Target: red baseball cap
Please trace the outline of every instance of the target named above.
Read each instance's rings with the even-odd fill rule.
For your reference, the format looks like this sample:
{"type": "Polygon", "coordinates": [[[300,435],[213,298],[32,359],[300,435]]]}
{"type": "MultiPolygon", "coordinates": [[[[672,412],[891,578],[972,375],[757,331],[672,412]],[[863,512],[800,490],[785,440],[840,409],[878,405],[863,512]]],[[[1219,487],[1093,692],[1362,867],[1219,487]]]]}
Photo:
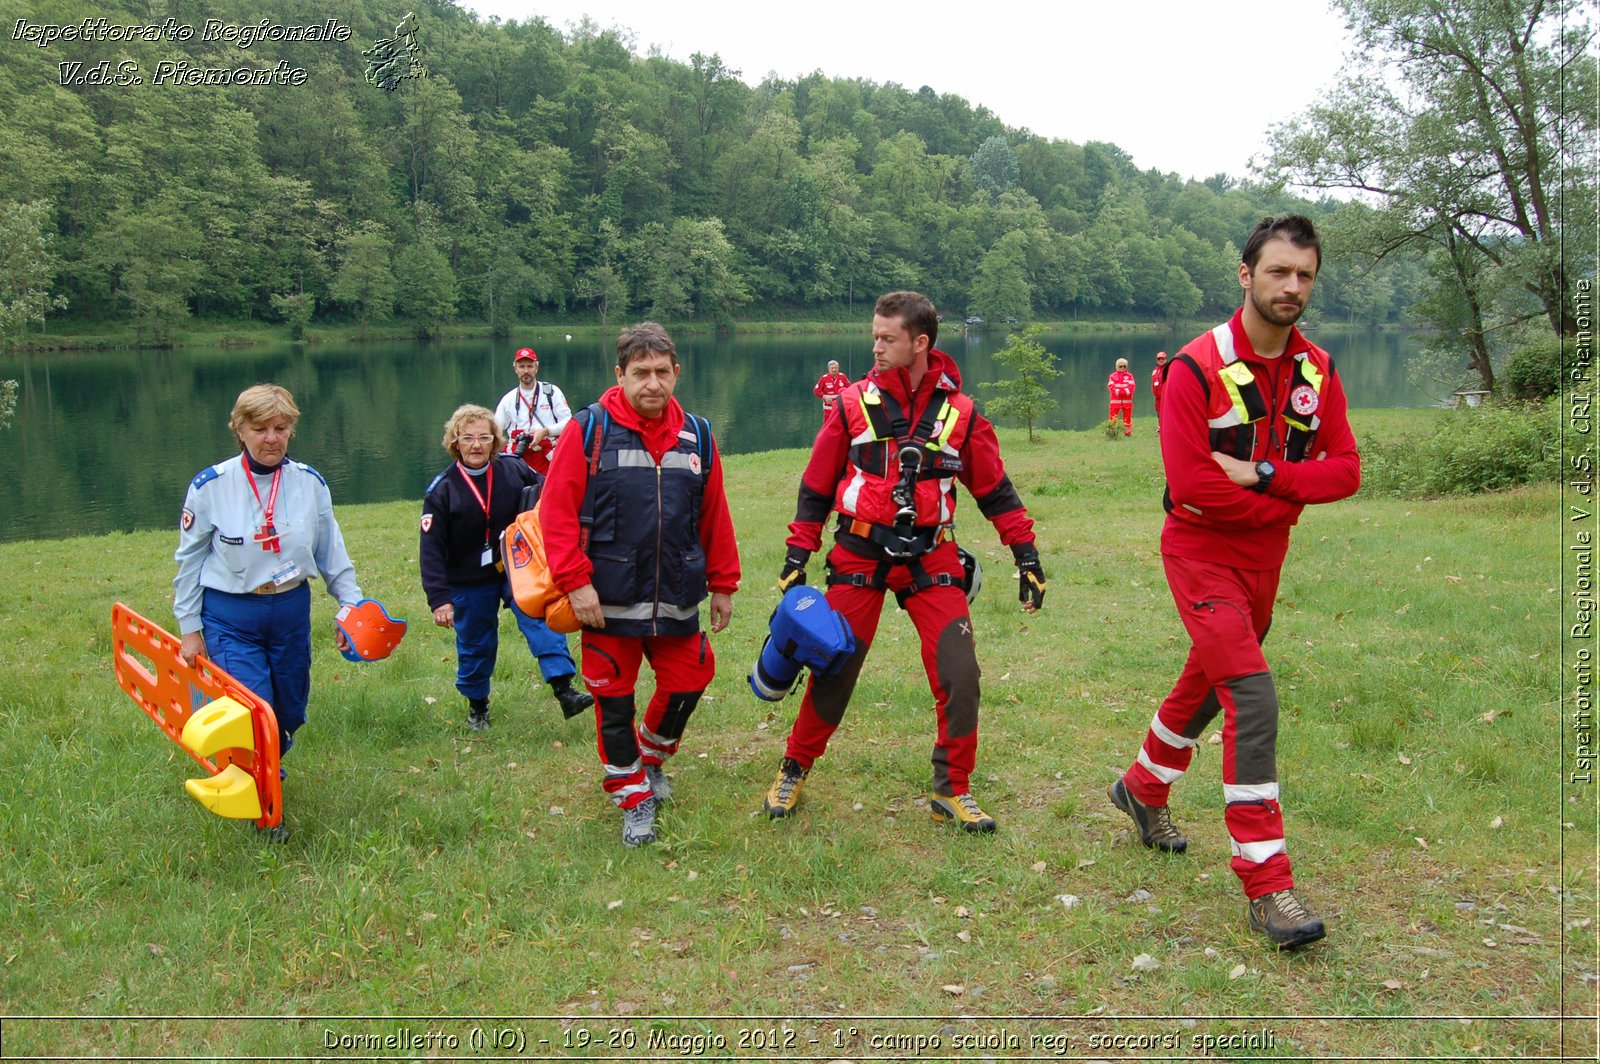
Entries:
{"type": "Polygon", "coordinates": [[[537,353],[530,347],[522,347],[517,350],[514,356],[514,362],[526,359],[537,362],[538,358],[537,353]]]}

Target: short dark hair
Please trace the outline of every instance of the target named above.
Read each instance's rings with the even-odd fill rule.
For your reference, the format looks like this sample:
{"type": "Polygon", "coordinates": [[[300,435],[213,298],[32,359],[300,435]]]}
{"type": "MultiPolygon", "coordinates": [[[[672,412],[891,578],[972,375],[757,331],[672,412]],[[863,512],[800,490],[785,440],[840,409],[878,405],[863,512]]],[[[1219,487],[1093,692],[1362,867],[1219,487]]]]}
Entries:
{"type": "Polygon", "coordinates": [[[928,335],[930,348],[937,339],[938,325],[938,315],[935,307],[927,297],[914,291],[894,291],[881,296],[876,303],[874,313],[879,317],[900,319],[913,339],[918,335],[928,335]]]}
{"type": "Polygon", "coordinates": [[[673,365],[679,364],[673,340],[663,326],[653,321],[645,321],[624,329],[620,334],[617,343],[617,369],[624,372],[632,359],[655,353],[664,353],[670,355],[673,365]]]}
{"type": "Polygon", "coordinates": [[[1286,239],[1296,247],[1312,249],[1316,253],[1318,273],[1320,273],[1321,260],[1320,239],[1311,220],[1305,216],[1297,214],[1263,218],[1256,226],[1247,239],[1242,254],[1242,262],[1253,271],[1259,258],[1262,246],[1270,239],[1279,238],[1286,239]]]}

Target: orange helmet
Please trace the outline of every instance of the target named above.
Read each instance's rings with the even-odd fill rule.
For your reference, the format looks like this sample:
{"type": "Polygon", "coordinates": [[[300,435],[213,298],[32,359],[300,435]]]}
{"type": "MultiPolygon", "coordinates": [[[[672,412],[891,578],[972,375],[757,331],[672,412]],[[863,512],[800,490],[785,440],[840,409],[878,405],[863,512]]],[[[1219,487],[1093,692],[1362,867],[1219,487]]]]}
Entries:
{"type": "Polygon", "coordinates": [[[380,602],[369,598],[341,608],[335,616],[335,624],[348,640],[349,647],[341,651],[349,661],[373,661],[387,658],[400,643],[407,629],[405,620],[391,617],[380,602]]]}

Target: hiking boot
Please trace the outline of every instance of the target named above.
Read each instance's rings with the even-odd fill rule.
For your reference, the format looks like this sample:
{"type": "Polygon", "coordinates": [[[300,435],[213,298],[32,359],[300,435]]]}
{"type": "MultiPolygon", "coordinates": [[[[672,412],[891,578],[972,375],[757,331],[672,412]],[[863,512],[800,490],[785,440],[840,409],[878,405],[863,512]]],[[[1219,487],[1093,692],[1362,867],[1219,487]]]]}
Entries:
{"type": "Polygon", "coordinates": [[[1282,890],[1248,900],[1249,925],[1253,931],[1263,932],[1281,950],[1291,950],[1325,938],[1326,931],[1323,921],[1312,914],[1291,890],[1282,890]]]}
{"type": "Polygon", "coordinates": [[[593,706],[594,702],[593,696],[587,692],[574,687],[570,675],[549,682],[565,719],[571,719],[593,706]]]}
{"type": "Polygon", "coordinates": [[[930,812],[934,820],[941,823],[956,823],[965,831],[972,833],[983,833],[994,832],[997,827],[996,821],[982,810],[969,793],[953,796],[931,795],[929,803],[930,812]]]}
{"type": "Polygon", "coordinates": [[[763,807],[769,818],[776,819],[788,816],[794,811],[809,769],[801,766],[794,758],[784,757],[778,775],[765,797],[763,807]]]}
{"type": "Polygon", "coordinates": [[[658,803],[664,803],[671,800],[673,795],[673,788],[664,770],[664,766],[657,764],[645,764],[644,769],[646,778],[658,803]]]}
{"type": "Polygon", "coordinates": [[[655,824],[657,802],[654,797],[648,797],[631,808],[623,808],[622,840],[625,847],[635,847],[645,844],[653,843],[656,839],[655,824]]]}
{"type": "Polygon", "coordinates": [[[1119,778],[1108,790],[1108,796],[1115,806],[1133,818],[1142,843],[1148,848],[1157,848],[1170,853],[1182,853],[1187,849],[1188,840],[1172,823],[1168,806],[1148,806],[1138,801],[1128,790],[1123,779],[1119,778]]]}
{"type": "Polygon", "coordinates": [[[470,730],[477,732],[485,732],[489,730],[489,709],[487,699],[469,699],[469,710],[467,718],[467,725],[470,730]]]}

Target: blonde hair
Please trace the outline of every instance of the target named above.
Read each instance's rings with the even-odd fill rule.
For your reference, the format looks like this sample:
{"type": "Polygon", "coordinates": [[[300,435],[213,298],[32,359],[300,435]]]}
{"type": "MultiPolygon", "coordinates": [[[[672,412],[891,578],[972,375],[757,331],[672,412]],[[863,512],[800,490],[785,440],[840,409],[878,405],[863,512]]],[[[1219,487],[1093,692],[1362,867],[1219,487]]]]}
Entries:
{"type": "Polygon", "coordinates": [[[289,420],[291,437],[300,416],[300,412],[290,392],[281,386],[263,383],[252,386],[241,392],[235,401],[228,424],[229,429],[237,435],[246,424],[257,425],[279,417],[289,420]]]}
{"type": "Polygon", "coordinates": [[[1128,362],[1126,358],[1118,358],[1114,366],[1118,369],[1126,369],[1128,366],[1128,362]]]}
{"type": "Polygon", "coordinates": [[[442,446],[455,460],[460,460],[459,440],[466,425],[474,421],[482,420],[488,422],[494,437],[494,448],[497,452],[504,449],[506,441],[503,431],[494,417],[493,412],[482,406],[474,404],[463,404],[456,409],[445,423],[442,446]]]}

